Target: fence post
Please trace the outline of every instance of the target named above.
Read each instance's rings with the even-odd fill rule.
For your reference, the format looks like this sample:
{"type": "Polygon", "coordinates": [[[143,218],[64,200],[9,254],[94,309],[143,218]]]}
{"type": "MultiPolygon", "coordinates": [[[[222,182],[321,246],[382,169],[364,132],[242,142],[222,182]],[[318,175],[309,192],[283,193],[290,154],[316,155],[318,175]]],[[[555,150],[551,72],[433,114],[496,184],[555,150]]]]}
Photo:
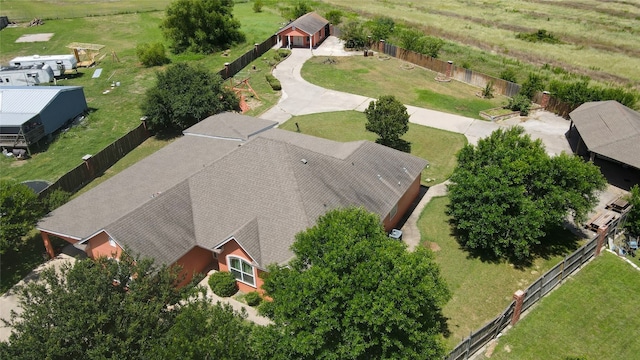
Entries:
{"type": "Polygon", "coordinates": [[[254,43],[254,54],[255,58],[259,57],[260,56],[258,48],[259,44],[258,43],[254,43]]]}
{"type": "Polygon", "coordinates": [[[517,290],[513,295],[513,299],[516,301],[513,314],[512,316],[511,323],[512,326],[516,324],[519,320],[525,296],[525,292],[521,290],[517,290]]]}
{"type": "Polygon", "coordinates": [[[544,109],[548,106],[550,98],[550,92],[546,91],[543,91],[542,93],[542,97],[540,102],[540,106],[544,109]]]}
{"type": "Polygon", "coordinates": [[[605,227],[599,227],[597,231],[598,237],[597,243],[595,251],[595,255],[596,257],[600,255],[601,249],[603,247],[605,240],[606,235],[608,230],[608,226],[603,226],[605,227]]]}
{"type": "Polygon", "coordinates": [[[82,159],[89,173],[90,179],[86,179],[89,181],[93,179],[94,179],[94,167],[92,163],[92,155],[88,154],[82,157],[82,159]]]}
{"type": "Polygon", "coordinates": [[[451,78],[452,74],[452,71],[453,61],[447,61],[447,65],[446,72],[445,76],[448,78],[451,78]]]}
{"type": "Polygon", "coordinates": [[[381,53],[385,53],[384,50],[385,41],[384,39],[380,39],[378,45],[378,51],[381,53]]]}
{"type": "Polygon", "coordinates": [[[226,62],[224,63],[225,71],[225,80],[229,78],[230,77],[229,74],[229,69],[230,63],[226,62]]]}

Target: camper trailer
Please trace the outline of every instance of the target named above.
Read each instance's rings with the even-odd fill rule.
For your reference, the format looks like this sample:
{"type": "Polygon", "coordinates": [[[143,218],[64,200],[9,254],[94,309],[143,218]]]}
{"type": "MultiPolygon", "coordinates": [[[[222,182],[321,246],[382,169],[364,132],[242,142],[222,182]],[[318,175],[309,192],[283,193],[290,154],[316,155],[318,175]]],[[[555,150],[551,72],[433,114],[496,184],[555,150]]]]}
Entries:
{"type": "Polygon", "coordinates": [[[77,62],[76,57],[72,54],[68,54],[66,55],[37,55],[18,57],[15,58],[10,61],[10,66],[25,66],[41,64],[46,64],[51,67],[55,76],[62,76],[66,71],[77,70],[77,62]]]}
{"type": "Polygon", "coordinates": [[[37,64],[39,65],[23,66],[4,66],[0,67],[0,86],[22,86],[27,85],[29,86],[47,83],[54,81],[54,73],[50,66],[46,64],[37,64]]]}

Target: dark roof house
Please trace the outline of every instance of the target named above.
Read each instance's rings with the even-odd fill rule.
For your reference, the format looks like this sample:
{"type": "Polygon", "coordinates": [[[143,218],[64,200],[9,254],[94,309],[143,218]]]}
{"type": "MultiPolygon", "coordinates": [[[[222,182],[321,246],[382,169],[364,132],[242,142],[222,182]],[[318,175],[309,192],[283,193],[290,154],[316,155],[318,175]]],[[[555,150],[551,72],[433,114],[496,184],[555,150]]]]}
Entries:
{"type": "Polygon", "coordinates": [[[592,157],[597,156],[639,169],[640,169],[640,113],[629,108],[613,100],[609,101],[588,102],[581,105],[569,114],[571,119],[571,127],[575,127],[580,137],[576,152],[581,153],[583,144],[592,157]]]}
{"type": "Polygon", "coordinates": [[[397,223],[419,193],[421,171],[428,164],[425,160],[367,141],[341,143],[273,128],[274,123],[241,115],[228,113],[209,118],[185,131],[185,136],[51,213],[40,221],[38,228],[45,238],[50,234],[84,245],[89,256],[111,255],[116,256],[125,248],[165,264],[179,264],[191,272],[201,272],[211,268],[230,271],[235,274],[242,289],[248,291],[260,289],[261,281],[258,276],[270,263],[284,264],[292,257],[291,246],[297,233],[314,225],[317,218],[331,209],[350,206],[361,206],[380,215],[381,222],[388,231],[397,223]]]}

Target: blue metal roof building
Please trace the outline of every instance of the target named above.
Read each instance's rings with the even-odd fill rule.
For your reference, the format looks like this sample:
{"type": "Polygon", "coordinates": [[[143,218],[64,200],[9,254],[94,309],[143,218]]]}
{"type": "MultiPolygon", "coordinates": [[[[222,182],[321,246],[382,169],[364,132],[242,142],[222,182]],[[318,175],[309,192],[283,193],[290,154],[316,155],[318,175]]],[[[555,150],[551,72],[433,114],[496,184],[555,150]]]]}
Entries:
{"type": "Polygon", "coordinates": [[[83,88],[79,86],[0,86],[0,146],[8,148],[27,148],[32,144],[49,135],[88,110],[83,88]]]}

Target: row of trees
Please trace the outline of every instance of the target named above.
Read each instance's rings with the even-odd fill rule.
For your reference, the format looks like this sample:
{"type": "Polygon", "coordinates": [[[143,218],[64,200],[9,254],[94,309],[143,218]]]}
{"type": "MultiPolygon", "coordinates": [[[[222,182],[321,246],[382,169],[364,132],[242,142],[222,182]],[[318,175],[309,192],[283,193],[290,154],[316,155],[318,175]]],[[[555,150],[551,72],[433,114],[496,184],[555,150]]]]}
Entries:
{"type": "Polygon", "coordinates": [[[0,343],[0,359],[102,359],[107,358],[130,359],[328,359],[418,359],[437,358],[443,356],[442,331],[447,327],[441,310],[450,295],[430,252],[424,248],[410,254],[402,243],[388,237],[381,225],[378,216],[359,208],[335,209],[319,219],[315,226],[297,235],[292,249],[295,255],[288,267],[270,265],[264,288],[271,299],[266,311],[274,323],[268,326],[257,326],[246,320],[246,315],[221,304],[212,305],[199,287],[176,288],[178,269],[155,266],[151,260],[128,257],[125,252],[119,262],[106,259],[76,261],[74,265],[66,264],[57,272],[52,268],[43,272],[39,281],[29,282],[18,291],[22,315],[13,314],[7,325],[13,328],[9,341],[0,343]]]}
{"type": "Polygon", "coordinates": [[[395,24],[394,20],[388,17],[382,16],[366,22],[362,22],[354,20],[347,22],[342,28],[342,33],[341,37],[345,41],[345,45],[350,48],[363,49],[372,45],[380,40],[384,40],[393,43],[398,43],[402,48],[437,58],[441,49],[445,44],[442,39],[426,35],[420,30],[413,28],[395,24]]]}

